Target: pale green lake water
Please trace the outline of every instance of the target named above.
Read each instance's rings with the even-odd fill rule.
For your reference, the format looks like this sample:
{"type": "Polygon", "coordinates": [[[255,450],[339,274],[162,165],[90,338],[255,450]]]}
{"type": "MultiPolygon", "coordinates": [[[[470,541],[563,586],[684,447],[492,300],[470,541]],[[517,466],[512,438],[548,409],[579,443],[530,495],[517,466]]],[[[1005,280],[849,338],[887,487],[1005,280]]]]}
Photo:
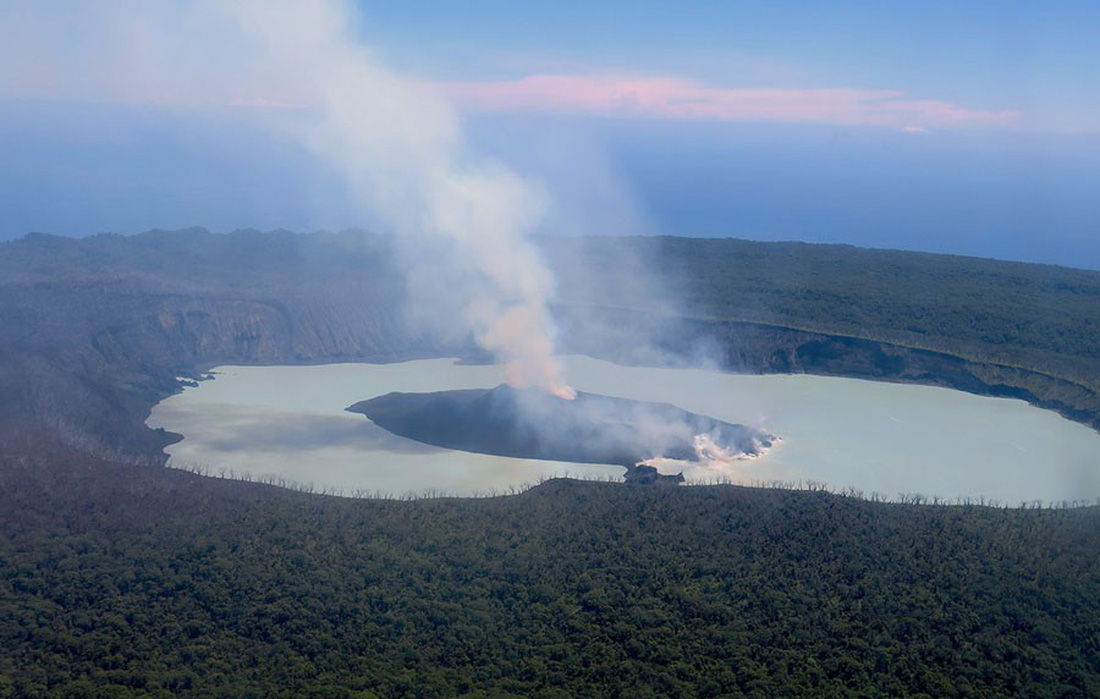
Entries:
{"type": "MultiPolygon", "coordinates": [[[[805,375],[739,375],[706,370],[626,367],[585,357],[567,357],[567,378],[580,391],[669,403],[726,421],[762,427],[782,437],[782,442],[761,458],[720,466],[687,468],[688,482],[723,480],[740,482],[816,480],[835,488],[852,487],[894,498],[900,493],[994,498],[1003,502],[1080,500],[1100,498],[1100,433],[1018,400],[980,397],[948,389],[805,375]]],[[[498,366],[462,366],[447,358],[389,364],[350,363],[315,366],[226,366],[215,368],[216,378],[164,400],[154,408],[147,424],[183,434],[186,439],[167,448],[170,467],[206,466],[209,471],[275,477],[326,488],[395,494],[434,492],[460,495],[503,490],[559,475],[620,480],[621,467],[523,460],[443,450],[392,435],[344,407],[391,391],[420,392],[497,386],[504,379],[498,366]]]]}

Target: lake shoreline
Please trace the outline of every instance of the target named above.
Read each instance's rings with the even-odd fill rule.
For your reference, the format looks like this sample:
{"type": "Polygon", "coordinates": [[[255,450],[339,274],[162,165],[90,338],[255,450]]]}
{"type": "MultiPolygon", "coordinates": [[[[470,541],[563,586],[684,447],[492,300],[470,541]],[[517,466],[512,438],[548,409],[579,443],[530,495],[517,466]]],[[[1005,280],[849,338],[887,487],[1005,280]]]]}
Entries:
{"type": "MultiPolygon", "coordinates": [[[[582,389],[613,396],[633,392],[632,399],[670,402],[693,412],[736,423],[765,427],[785,440],[764,456],[713,468],[685,471],[688,481],[752,483],[822,479],[834,487],[883,493],[920,492],[943,498],[981,495],[1006,501],[1091,499],[1096,473],[1084,466],[1079,451],[1100,450],[1100,436],[1086,427],[1013,399],[986,398],[944,388],[808,375],[755,375],[685,369],[625,367],[586,357],[567,357],[568,377],[579,376],[582,389]],[[999,485],[970,474],[955,486],[949,465],[961,461],[983,462],[991,459],[1003,466],[999,485]],[[978,437],[950,421],[966,422],[969,409],[988,414],[976,428],[997,436],[978,437]],[[918,468],[930,474],[912,484],[887,477],[893,469],[918,468]],[[1080,486],[1042,484],[1032,477],[1040,463],[1048,479],[1077,478],[1080,486]],[[933,427],[918,427],[927,411],[947,410],[949,418],[933,427]],[[920,428],[936,436],[934,442],[916,440],[907,432],[920,428]],[[899,454],[875,441],[902,440],[896,448],[909,453],[899,454]],[[894,394],[908,396],[893,409],[889,406],[894,394]],[[741,408],[729,404],[735,394],[741,394],[741,408]],[[848,416],[847,425],[838,413],[837,400],[848,416]],[[600,374],[613,374],[621,389],[600,374]],[[713,383],[726,387],[714,394],[713,383]],[[648,390],[641,384],[657,380],[648,390]],[[796,420],[794,427],[781,421],[796,420]]],[[[357,372],[391,377],[376,390],[411,390],[400,381],[414,380],[419,391],[430,384],[418,371],[443,375],[470,372],[487,388],[498,383],[495,366],[462,366],[450,358],[386,364],[343,362],[334,364],[280,365],[287,370],[340,374],[353,384],[335,410],[363,399],[371,389],[355,387],[357,372]]],[[[314,413],[305,421],[333,431],[337,444],[349,447],[369,438],[369,448],[399,454],[382,459],[389,482],[399,481],[398,467],[389,462],[412,458],[411,464],[431,461],[422,452],[410,457],[411,447],[376,435],[357,434],[354,423],[325,423],[314,413]]],[[[460,466],[493,483],[504,463],[481,464],[468,460],[460,466]]],[[[271,366],[239,365],[216,368],[241,374],[288,375],[271,366]]],[[[189,438],[165,450],[177,461],[196,443],[189,438]]],[[[524,463],[528,476],[522,482],[541,480],[541,464],[524,463]]],[[[148,425],[187,432],[173,424],[152,419],[148,425]]],[[[555,468],[577,475],[578,465],[557,464],[555,468]]],[[[284,428],[283,432],[308,441],[309,435],[284,428]]],[[[189,392],[226,382],[226,375],[189,392]]],[[[232,445],[239,435],[227,434],[220,438],[232,445]]],[[[262,429],[246,420],[249,431],[262,429]]],[[[327,445],[311,445],[311,449],[323,450],[327,445]]],[[[262,457],[271,461],[270,448],[262,457]]]]}

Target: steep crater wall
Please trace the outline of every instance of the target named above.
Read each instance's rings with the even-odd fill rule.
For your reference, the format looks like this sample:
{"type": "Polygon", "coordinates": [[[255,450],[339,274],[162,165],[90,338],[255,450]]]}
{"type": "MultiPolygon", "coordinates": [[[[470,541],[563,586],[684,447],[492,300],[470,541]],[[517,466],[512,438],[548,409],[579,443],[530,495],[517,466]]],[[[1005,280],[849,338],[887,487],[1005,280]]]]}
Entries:
{"type": "Polygon", "coordinates": [[[655,346],[670,357],[702,357],[717,361],[722,369],[750,373],[802,373],[939,386],[986,396],[1017,398],[1100,430],[1100,394],[1090,386],[1038,371],[974,360],[952,354],[909,347],[902,344],[745,321],[702,320],[684,317],[659,316],[620,309],[585,309],[571,326],[569,350],[626,363],[645,364],[654,356],[652,349],[624,346],[610,349],[601,337],[600,327],[630,327],[635,335],[652,338],[655,346]]]}
{"type": "MultiPolygon", "coordinates": [[[[192,376],[213,365],[229,363],[311,363],[358,360],[393,361],[432,356],[476,356],[477,350],[467,338],[443,340],[415,329],[406,320],[403,281],[376,237],[246,233],[218,236],[199,231],[71,240],[39,236],[0,246],[0,419],[0,452],[34,451],[37,440],[52,440],[71,449],[117,462],[161,464],[163,447],[177,437],[144,427],[150,406],[181,389],[176,376],[192,376]]],[[[801,372],[946,386],[979,394],[1020,398],[1100,429],[1100,393],[1094,386],[1043,371],[838,332],[824,332],[766,322],[690,316],[647,308],[609,307],[581,297],[557,307],[563,350],[638,365],[709,358],[725,369],[757,373],[801,372]]]]}

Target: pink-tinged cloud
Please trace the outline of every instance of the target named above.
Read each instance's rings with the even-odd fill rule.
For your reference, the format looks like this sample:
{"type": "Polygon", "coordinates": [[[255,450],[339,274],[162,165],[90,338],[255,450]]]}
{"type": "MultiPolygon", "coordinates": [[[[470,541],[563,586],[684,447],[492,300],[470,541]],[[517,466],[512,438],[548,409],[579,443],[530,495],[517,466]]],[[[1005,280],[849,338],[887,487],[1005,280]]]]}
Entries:
{"type": "Polygon", "coordinates": [[[899,91],[840,88],[812,89],[758,88],[735,88],[703,85],[675,78],[571,75],[533,75],[514,80],[483,82],[454,82],[441,85],[442,90],[462,108],[473,111],[506,112],[537,112],[623,118],[747,122],[819,123],[853,125],[869,125],[912,130],[969,125],[1007,124],[1021,116],[1016,111],[975,111],[942,101],[905,99],[899,91]]]}

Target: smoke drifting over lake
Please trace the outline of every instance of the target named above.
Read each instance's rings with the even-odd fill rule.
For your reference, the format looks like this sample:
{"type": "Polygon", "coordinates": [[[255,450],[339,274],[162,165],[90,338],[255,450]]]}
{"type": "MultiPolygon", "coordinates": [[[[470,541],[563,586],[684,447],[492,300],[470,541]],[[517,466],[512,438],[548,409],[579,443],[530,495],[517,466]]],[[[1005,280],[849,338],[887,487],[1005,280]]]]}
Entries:
{"type": "Polygon", "coordinates": [[[14,13],[25,35],[47,37],[48,48],[28,46],[31,56],[43,55],[42,68],[18,77],[19,95],[145,106],[181,114],[248,124],[271,135],[273,142],[291,142],[312,153],[343,179],[367,228],[393,236],[406,282],[404,291],[411,322],[446,339],[469,337],[509,369],[509,380],[516,385],[536,387],[566,398],[572,394],[554,357],[557,337],[549,306],[555,292],[555,280],[528,237],[543,222],[551,202],[545,188],[469,146],[456,112],[424,82],[390,69],[363,39],[364,27],[352,3],[339,0],[200,2],[191,3],[73,2],[61,28],[49,30],[30,9],[14,13]]]}
{"type": "Polygon", "coordinates": [[[518,386],[534,386],[565,398],[573,396],[554,357],[555,331],[548,305],[554,293],[554,279],[528,239],[547,207],[546,193],[499,163],[479,156],[467,147],[455,113],[445,102],[389,69],[351,36],[351,18],[345,5],[321,0],[310,3],[245,3],[229,10],[271,70],[292,75],[308,88],[312,117],[291,124],[288,131],[344,173],[366,210],[397,236],[415,309],[430,326],[451,326],[457,321],[479,345],[508,366],[509,381],[518,386]]]}
{"type": "MultiPolygon", "coordinates": [[[[230,122],[269,135],[273,143],[292,144],[339,177],[358,206],[363,227],[387,235],[394,248],[385,259],[400,270],[402,283],[392,285],[392,313],[406,320],[412,336],[429,336],[438,341],[422,343],[424,352],[464,353],[473,343],[506,368],[508,382],[515,387],[535,387],[566,399],[574,395],[556,357],[561,349],[660,365],[687,356],[694,365],[704,354],[663,342],[677,336],[676,327],[652,319],[674,317],[677,304],[663,280],[676,272],[650,263],[651,250],[633,251],[606,238],[560,240],[551,246],[536,245],[532,235],[549,233],[630,234],[645,228],[629,190],[589,143],[548,130],[544,135],[552,153],[529,158],[522,176],[508,164],[481,151],[465,133],[460,115],[425,81],[390,68],[369,41],[370,30],[351,3],[338,0],[167,4],[73,2],[60,27],[46,27],[31,10],[18,14],[20,33],[43,39],[25,46],[30,56],[50,56],[56,71],[21,78],[21,95],[138,106],[186,117],[230,122]],[[604,311],[625,304],[646,310],[636,323],[604,311]],[[552,164],[547,175],[553,182],[570,181],[565,190],[543,184],[537,163],[552,164]]],[[[303,278],[324,279],[327,269],[302,261],[303,278]]]]}
{"type": "Polygon", "coordinates": [[[424,393],[392,393],[357,403],[347,409],[367,416],[375,424],[401,436],[442,447],[503,456],[583,463],[619,464],[632,472],[637,465],[661,459],[688,462],[711,462],[718,454],[728,460],[743,456],[758,456],[772,445],[776,437],[765,432],[695,414],[666,403],[645,402],[580,392],[568,402],[534,389],[522,390],[502,385],[490,390],[465,390],[424,393]]]}

